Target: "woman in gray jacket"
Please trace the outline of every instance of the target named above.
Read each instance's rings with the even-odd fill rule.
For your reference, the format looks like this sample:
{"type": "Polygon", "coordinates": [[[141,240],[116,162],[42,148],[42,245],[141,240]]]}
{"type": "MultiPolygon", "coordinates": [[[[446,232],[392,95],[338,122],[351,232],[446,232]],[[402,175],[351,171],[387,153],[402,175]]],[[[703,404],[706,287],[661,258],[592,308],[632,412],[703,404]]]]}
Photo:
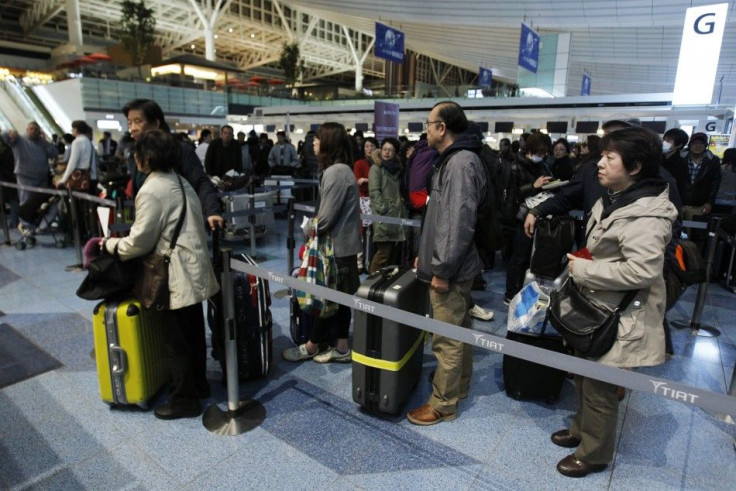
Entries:
{"type": "Polygon", "coordinates": [[[154,253],[160,254],[169,249],[174,230],[183,210],[183,203],[186,198],[186,213],[179,237],[171,254],[169,270],[170,310],[164,312],[164,324],[167,356],[173,379],[173,389],[168,403],[157,407],[154,412],[156,417],[162,419],[173,419],[198,416],[201,412],[199,398],[209,396],[209,388],[206,376],[206,342],[202,302],[219,290],[207,250],[203,215],[198,197],[188,182],[173,171],[172,165],[180,160],[181,147],[170,134],[157,130],[146,132],[136,143],[133,154],[138,171],[145,174],[146,178],[135,199],[136,218],[127,237],[106,239],[102,244],[106,251],[126,260],[154,253]]]}
{"type": "MultiPolygon", "coordinates": [[[[374,215],[405,218],[407,215],[400,188],[402,167],[398,155],[400,145],[398,140],[394,138],[385,138],[382,142],[381,149],[373,152],[371,156],[373,161],[369,174],[369,190],[371,201],[371,210],[374,215]]],[[[407,239],[403,226],[377,222],[374,221],[372,225],[374,243],[376,250],[368,271],[373,274],[383,267],[393,263],[399,250],[399,245],[407,239]]]]}
{"type": "MultiPolygon", "coordinates": [[[[666,297],[663,270],[665,248],[670,239],[672,223],[677,218],[677,211],[669,199],[667,183],[658,176],[661,157],[661,141],[657,135],[641,127],[632,127],[611,132],[601,141],[602,157],[598,163],[598,180],[609,191],[593,205],[587,228],[587,248],[593,260],[568,255],[570,275],[588,297],[613,307],[619,304],[627,291],[636,290],[636,297],[621,314],[617,338],[611,350],[596,360],[603,364],[623,368],[659,365],[665,360],[665,344],[662,326],[666,297]]],[[[558,472],[570,477],[580,477],[603,470],[613,458],[617,423],[618,401],[616,385],[576,375],[578,408],[570,427],[552,434],[552,440],[556,445],[578,449],[557,464],[558,472]]]]}
{"type": "MultiPolygon", "coordinates": [[[[318,223],[316,233],[318,237],[331,234],[338,269],[337,280],[337,290],[344,293],[354,294],[359,285],[359,277],[357,265],[357,254],[361,249],[359,199],[359,191],[353,171],[349,165],[351,152],[348,133],[340,123],[324,123],[318,128],[314,140],[314,150],[319,162],[319,181],[320,205],[317,213],[318,223]]],[[[352,312],[349,307],[339,305],[337,312],[333,317],[326,319],[316,319],[310,338],[306,343],[283,351],[281,356],[288,361],[301,361],[313,358],[318,363],[335,362],[351,362],[351,352],[348,345],[348,338],[352,312]],[[319,354],[319,345],[332,326],[336,327],[337,337],[335,347],[319,354]]],[[[307,237],[312,233],[310,229],[304,231],[307,237]]]]}

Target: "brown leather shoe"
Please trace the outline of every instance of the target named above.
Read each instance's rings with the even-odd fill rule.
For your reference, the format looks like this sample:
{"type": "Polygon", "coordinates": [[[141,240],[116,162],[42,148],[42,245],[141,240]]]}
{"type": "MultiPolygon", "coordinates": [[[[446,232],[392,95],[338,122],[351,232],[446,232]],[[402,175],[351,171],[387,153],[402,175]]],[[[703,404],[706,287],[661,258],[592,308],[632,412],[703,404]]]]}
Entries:
{"type": "Polygon", "coordinates": [[[619,402],[620,402],[625,398],[626,392],[625,388],[620,386],[618,386],[617,389],[617,397],[619,402]]]}
{"type": "Polygon", "coordinates": [[[457,415],[457,412],[451,413],[442,413],[432,408],[429,404],[425,404],[424,406],[410,410],[407,414],[408,421],[413,424],[425,426],[436,424],[445,421],[450,421],[456,419],[457,415]]]}
{"type": "Polygon", "coordinates": [[[562,474],[568,477],[584,477],[591,473],[603,471],[607,466],[607,464],[590,464],[576,458],[574,454],[571,454],[560,461],[557,465],[557,470],[562,474]]]}
{"type": "Polygon", "coordinates": [[[570,435],[569,430],[564,429],[556,432],[551,435],[551,439],[553,443],[559,446],[567,448],[572,448],[577,447],[580,443],[580,439],[574,437],[570,435]]]}

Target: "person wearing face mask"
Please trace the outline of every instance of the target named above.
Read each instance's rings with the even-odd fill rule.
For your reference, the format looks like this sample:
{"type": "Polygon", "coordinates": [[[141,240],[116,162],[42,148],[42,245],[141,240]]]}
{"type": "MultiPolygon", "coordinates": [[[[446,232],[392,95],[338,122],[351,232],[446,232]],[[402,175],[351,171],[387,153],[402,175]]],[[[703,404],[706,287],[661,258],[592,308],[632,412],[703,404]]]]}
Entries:
{"type": "Polygon", "coordinates": [[[542,186],[546,185],[552,179],[546,166],[544,160],[550,149],[544,134],[538,132],[530,135],[525,142],[525,155],[518,160],[519,172],[519,177],[518,181],[519,189],[517,194],[520,199],[520,203],[512,238],[513,242],[512,254],[508,262],[507,269],[506,288],[504,302],[507,306],[513,297],[521,290],[525,273],[530,259],[532,246],[532,239],[525,234],[523,221],[528,211],[524,203],[525,199],[536,195],[542,192],[542,186]]]}
{"type": "Polygon", "coordinates": [[[680,197],[685,197],[689,194],[691,185],[690,181],[687,161],[682,156],[680,152],[688,141],[688,136],[686,132],[678,128],[673,128],[666,131],[663,137],[662,148],[663,152],[662,167],[668,171],[674,177],[680,197]]]}
{"type": "MultiPolygon", "coordinates": [[[[400,187],[402,166],[398,158],[400,144],[396,138],[384,138],[380,149],[373,152],[372,156],[373,162],[369,175],[369,190],[371,202],[371,208],[374,214],[398,218],[406,218],[407,214],[400,187]]],[[[372,224],[373,230],[373,239],[376,251],[370,264],[369,273],[373,274],[389,264],[394,264],[400,250],[400,245],[407,239],[403,226],[384,223],[375,222],[372,224]]]]}

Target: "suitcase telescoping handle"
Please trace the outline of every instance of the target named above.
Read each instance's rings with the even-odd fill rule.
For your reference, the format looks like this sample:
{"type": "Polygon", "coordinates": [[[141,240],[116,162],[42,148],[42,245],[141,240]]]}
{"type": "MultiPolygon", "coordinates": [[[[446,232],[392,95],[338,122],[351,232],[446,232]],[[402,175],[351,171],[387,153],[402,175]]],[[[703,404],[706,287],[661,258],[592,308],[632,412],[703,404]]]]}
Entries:
{"type": "Polygon", "coordinates": [[[222,257],[220,245],[221,235],[223,233],[223,229],[216,225],[212,232],[212,239],[213,261],[213,266],[216,272],[222,272],[222,257]]]}

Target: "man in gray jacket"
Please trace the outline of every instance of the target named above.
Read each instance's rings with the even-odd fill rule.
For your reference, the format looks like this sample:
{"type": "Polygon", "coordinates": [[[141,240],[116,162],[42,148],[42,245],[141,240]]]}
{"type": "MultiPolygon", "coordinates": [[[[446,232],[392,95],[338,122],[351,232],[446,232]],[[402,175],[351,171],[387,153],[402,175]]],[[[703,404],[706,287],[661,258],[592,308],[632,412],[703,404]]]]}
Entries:
{"type": "MultiPolygon", "coordinates": [[[[49,183],[50,169],[49,159],[56,159],[58,155],[58,150],[54,144],[46,138],[39,126],[34,120],[27,125],[26,136],[21,136],[14,130],[2,134],[3,141],[12,148],[15,159],[15,173],[18,184],[22,185],[40,187],[48,187],[49,183]]],[[[27,200],[31,192],[20,189],[19,194],[19,201],[21,205],[27,200]]]]}
{"type": "MultiPolygon", "coordinates": [[[[461,107],[454,102],[446,101],[434,106],[425,125],[428,143],[439,152],[439,158],[434,171],[421,239],[417,264],[417,273],[420,280],[430,283],[430,299],[434,319],[471,329],[471,321],[468,315],[470,292],[474,277],[481,271],[482,264],[474,243],[476,214],[487,187],[485,171],[479,157],[471,148],[473,141],[457,138],[467,129],[468,121],[461,107]]],[[[408,411],[407,420],[416,425],[430,425],[456,418],[458,400],[467,397],[472,371],[473,347],[443,336],[433,335],[433,348],[438,364],[433,380],[432,392],[427,405],[408,411]]]]}

